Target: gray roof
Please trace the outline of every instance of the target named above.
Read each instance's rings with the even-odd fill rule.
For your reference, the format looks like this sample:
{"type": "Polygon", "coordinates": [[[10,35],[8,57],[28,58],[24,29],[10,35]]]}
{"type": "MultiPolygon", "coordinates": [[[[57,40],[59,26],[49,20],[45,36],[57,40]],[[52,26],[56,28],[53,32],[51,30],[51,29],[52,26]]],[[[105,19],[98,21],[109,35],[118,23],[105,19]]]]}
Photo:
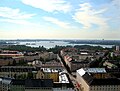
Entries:
{"type": "Polygon", "coordinates": [[[86,72],[89,73],[107,73],[105,69],[106,68],[82,68],[76,71],[81,75],[81,76],[85,74],[86,72]]]}
{"type": "Polygon", "coordinates": [[[85,71],[91,73],[106,73],[106,72],[105,68],[84,68],[85,71]]]}
{"type": "Polygon", "coordinates": [[[3,84],[10,84],[12,80],[12,78],[5,77],[1,77],[0,80],[3,84]]]}
{"type": "Polygon", "coordinates": [[[18,79],[14,79],[2,77],[1,76],[0,80],[3,84],[7,84],[16,85],[24,85],[24,86],[29,88],[30,86],[30,88],[33,87],[42,87],[40,88],[45,87],[43,88],[48,87],[53,87],[53,80],[51,79],[28,79],[24,80],[18,79]]]}
{"type": "Polygon", "coordinates": [[[103,79],[93,79],[93,81],[89,84],[92,85],[120,85],[120,80],[116,78],[107,78],[103,79]]]}

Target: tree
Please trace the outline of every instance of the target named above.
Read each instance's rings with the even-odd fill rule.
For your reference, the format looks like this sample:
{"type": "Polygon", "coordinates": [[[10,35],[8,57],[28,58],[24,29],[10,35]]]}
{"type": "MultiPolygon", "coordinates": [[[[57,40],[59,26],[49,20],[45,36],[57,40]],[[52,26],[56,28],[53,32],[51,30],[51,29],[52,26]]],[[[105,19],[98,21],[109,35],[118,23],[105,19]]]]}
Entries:
{"type": "Polygon", "coordinates": [[[7,67],[8,66],[10,66],[11,65],[9,60],[7,67]]]}
{"type": "Polygon", "coordinates": [[[19,60],[19,63],[16,65],[27,65],[27,62],[23,60],[19,60]]]}
{"type": "Polygon", "coordinates": [[[15,73],[14,76],[15,80],[17,77],[17,75],[15,73]]]}
{"type": "Polygon", "coordinates": [[[14,59],[12,65],[15,66],[16,66],[16,61],[14,59]]]}
{"type": "Polygon", "coordinates": [[[33,73],[32,72],[28,72],[27,78],[29,79],[33,78],[33,73]]]}
{"type": "Polygon", "coordinates": [[[40,61],[44,62],[43,61],[45,60],[41,57],[40,56],[40,61]]]}

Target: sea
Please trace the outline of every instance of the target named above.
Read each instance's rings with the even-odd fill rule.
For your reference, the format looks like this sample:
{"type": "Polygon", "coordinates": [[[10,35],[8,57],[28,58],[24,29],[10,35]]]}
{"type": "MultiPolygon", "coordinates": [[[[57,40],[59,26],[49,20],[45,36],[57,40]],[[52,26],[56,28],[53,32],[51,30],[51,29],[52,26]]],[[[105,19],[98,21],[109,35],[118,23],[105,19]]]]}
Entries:
{"type": "Polygon", "coordinates": [[[32,47],[36,47],[43,46],[48,49],[51,48],[55,47],[56,45],[61,46],[70,46],[81,45],[85,45],[96,46],[100,46],[104,48],[113,48],[111,47],[115,45],[107,45],[93,44],[73,44],[69,42],[63,41],[34,41],[36,42],[32,41],[18,41],[20,42],[15,42],[15,45],[24,45],[32,47]]]}

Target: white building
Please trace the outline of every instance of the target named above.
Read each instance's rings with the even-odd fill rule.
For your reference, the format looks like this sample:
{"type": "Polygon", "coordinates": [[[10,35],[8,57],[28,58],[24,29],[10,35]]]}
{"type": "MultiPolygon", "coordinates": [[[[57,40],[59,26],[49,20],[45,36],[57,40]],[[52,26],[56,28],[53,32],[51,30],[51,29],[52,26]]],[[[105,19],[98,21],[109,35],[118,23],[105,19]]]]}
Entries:
{"type": "Polygon", "coordinates": [[[10,84],[12,79],[10,78],[2,77],[4,78],[0,78],[0,91],[9,91],[10,89],[10,84]]]}
{"type": "Polygon", "coordinates": [[[53,91],[75,91],[74,87],[71,81],[70,81],[68,76],[66,76],[68,75],[62,72],[60,72],[59,75],[59,82],[54,83],[53,91]]]}
{"type": "Polygon", "coordinates": [[[119,51],[119,46],[116,46],[116,51],[119,51]]]}

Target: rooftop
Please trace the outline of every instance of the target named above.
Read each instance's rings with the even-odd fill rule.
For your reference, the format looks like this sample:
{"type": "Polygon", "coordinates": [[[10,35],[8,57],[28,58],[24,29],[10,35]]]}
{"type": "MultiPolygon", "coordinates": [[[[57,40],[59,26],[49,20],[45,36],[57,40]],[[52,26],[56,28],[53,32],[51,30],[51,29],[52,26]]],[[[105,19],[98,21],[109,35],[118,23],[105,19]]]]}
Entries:
{"type": "Polygon", "coordinates": [[[0,81],[5,84],[10,84],[12,80],[12,78],[4,77],[0,77],[0,81]]]}
{"type": "Polygon", "coordinates": [[[12,85],[25,85],[25,80],[21,80],[13,79],[11,82],[12,85]]]}
{"type": "Polygon", "coordinates": [[[89,73],[107,73],[105,69],[106,68],[82,68],[76,71],[81,75],[81,76],[85,74],[86,72],[89,73]]]}
{"type": "Polygon", "coordinates": [[[106,79],[93,79],[93,80],[90,85],[120,85],[120,80],[116,78],[108,78],[106,79]]]}
{"type": "Polygon", "coordinates": [[[69,83],[69,81],[67,75],[64,73],[59,73],[59,83],[69,83]]]}
{"type": "Polygon", "coordinates": [[[40,68],[44,71],[42,72],[57,72],[59,71],[54,69],[48,68],[40,68]]]}
{"type": "Polygon", "coordinates": [[[51,79],[29,79],[25,80],[25,87],[53,87],[53,80],[51,79]]]}
{"type": "Polygon", "coordinates": [[[1,67],[0,68],[15,68],[13,69],[18,68],[36,68],[32,66],[3,66],[1,67]]]}
{"type": "Polygon", "coordinates": [[[24,85],[26,87],[53,87],[53,80],[51,79],[28,79],[24,80],[18,79],[14,79],[2,77],[1,79],[0,77],[0,81],[5,84],[19,85],[24,85]]]}

